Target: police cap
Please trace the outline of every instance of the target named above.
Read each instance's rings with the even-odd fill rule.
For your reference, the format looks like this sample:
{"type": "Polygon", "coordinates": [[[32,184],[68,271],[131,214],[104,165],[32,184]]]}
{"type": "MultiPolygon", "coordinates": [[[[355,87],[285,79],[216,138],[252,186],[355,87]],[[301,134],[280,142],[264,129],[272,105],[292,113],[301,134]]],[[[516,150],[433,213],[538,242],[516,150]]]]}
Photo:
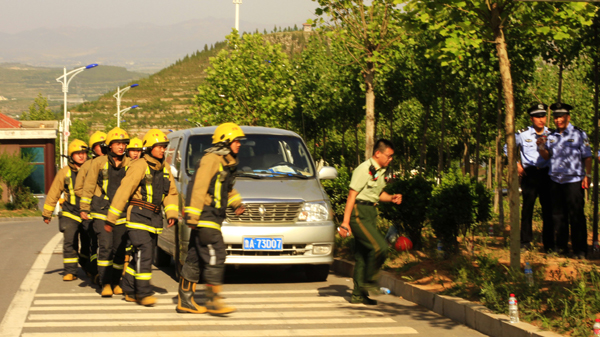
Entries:
{"type": "Polygon", "coordinates": [[[550,108],[553,112],[553,117],[558,117],[562,116],[566,114],[570,114],[570,112],[573,108],[571,105],[563,103],[555,103],[550,106],[550,108]]]}
{"type": "Polygon", "coordinates": [[[544,117],[548,114],[547,113],[548,106],[545,104],[539,103],[541,104],[535,104],[530,107],[527,111],[530,116],[533,117],[544,117]]]}

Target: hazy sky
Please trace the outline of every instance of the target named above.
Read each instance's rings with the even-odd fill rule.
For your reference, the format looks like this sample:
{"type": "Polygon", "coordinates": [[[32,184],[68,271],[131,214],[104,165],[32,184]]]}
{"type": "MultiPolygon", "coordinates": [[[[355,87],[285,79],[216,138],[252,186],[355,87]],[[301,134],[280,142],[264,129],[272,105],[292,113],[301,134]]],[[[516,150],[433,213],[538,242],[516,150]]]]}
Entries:
{"type": "MultiPolygon", "coordinates": [[[[232,0],[0,0],[0,32],[9,33],[15,33],[40,28],[54,28],[64,26],[77,27],[81,26],[95,28],[117,27],[133,23],[153,23],[159,25],[168,25],[194,19],[200,19],[209,17],[218,18],[230,18],[233,26],[235,15],[235,7],[232,0]]],[[[309,0],[243,0],[240,10],[240,21],[253,23],[299,25],[309,18],[314,18],[314,10],[317,6],[316,2],[309,0]]],[[[252,31],[255,27],[244,27],[241,22],[240,31],[252,31]]]]}

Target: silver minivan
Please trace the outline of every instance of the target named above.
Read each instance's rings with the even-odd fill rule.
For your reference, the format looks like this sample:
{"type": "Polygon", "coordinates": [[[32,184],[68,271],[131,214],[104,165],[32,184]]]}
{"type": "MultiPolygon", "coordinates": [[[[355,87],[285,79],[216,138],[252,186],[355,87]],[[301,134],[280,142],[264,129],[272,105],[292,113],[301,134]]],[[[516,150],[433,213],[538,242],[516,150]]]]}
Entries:
{"type": "MultiPolygon", "coordinates": [[[[241,126],[247,138],[241,142],[235,187],[241,194],[247,212],[238,216],[229,208],[222,229],[227,254],[226,265],[304,265],[308,281],[326,281],[333,256],[335,226],[333,220],[333,211],[328,197],[319,180],[337,178],[337,171],[332,167],[323,167],[318,170],[302,138],[294,132],[273,128],[241,126]]],[[[168,135],[170,143],[165,154],[165,161],[170,165],[180,196],[180,211],[184,208],[185,193],[204,151],[211,146],[213,133],[216,127],[200,127],[173,132],[168,135]]],[[[158,238],[155,260],[157,266],[168,264],[174,258],[178,273],[186,258],[190,231],[181,215],[179,225],[168,228],[164,223],[164,231],[158,238]]]]}

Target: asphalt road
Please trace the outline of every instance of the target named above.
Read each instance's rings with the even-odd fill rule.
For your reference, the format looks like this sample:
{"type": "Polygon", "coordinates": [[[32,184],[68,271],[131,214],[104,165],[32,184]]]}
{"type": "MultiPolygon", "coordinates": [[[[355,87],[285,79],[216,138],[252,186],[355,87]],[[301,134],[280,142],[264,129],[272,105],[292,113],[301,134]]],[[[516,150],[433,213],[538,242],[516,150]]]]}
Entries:
{"type": "MultiPolygon", "coordinates": [[[[0,336],[51,336],[64,337],[88,335],[93,331],[95,336],[298,336],[395,336],[408,335],[460,337],[484,336],[482,334],[409,302],[390,295],[378,296],[378,306],[349,304],[352,280],[331,274],[326,282],[307,282],[300,267],[244,267],[227,269],[224,294],[227,303],[236,307],[238,311],[226,317],[214,317],[209,315],[177,314],[175,310],[177,298],[177,284],[172,266],[153,270],[152,282],[158,297],[158,304],[149,308],[126,302],[120,296],[101,298],[97,287],[90,284],[80,269],[78,281],[62,282],[62,245],[59,237],[53,237],[56,232],[45,229],[39,222],[29,223],[0,223],[0,255],[11,258],[0,262],[1,271],[5,277],[0,279],[2,314],[11,305],[0,327],[0,336]],[[34,234],[36,239],[18,240],[34,234]],[[21,300],[15,305],[13,297],[21,300]]],[[[205,301],[200,288],[195,299],[199,303],[205,301]]]]}

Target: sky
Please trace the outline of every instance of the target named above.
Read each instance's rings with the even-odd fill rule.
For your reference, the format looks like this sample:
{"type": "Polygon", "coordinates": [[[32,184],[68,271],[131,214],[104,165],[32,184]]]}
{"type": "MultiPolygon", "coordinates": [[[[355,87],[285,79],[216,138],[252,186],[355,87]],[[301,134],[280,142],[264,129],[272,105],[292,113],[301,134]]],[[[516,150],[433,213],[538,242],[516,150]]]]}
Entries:
{"type": "MultiPolygon", "coordinates": [[[[41,28],[76,27],[103,28],[110,28],[123,26],[133,23],[152,23],[158,25],[169,25],[194,19],[211,18],[230,18],[233,26],[235,19],[235,6],[232,0],[0,0],[0,32],[11,34],[41,28]]],[[[311,0],[242,0],[240,7],[240,21],[248,25],[254,23],[280,25],[299,26],[309,18],[314,18],[314,13],[317,3],[311,0]]],[[[245,27],[241,22],[239,31],[253,31],[255,27],[245,27]]]]}

